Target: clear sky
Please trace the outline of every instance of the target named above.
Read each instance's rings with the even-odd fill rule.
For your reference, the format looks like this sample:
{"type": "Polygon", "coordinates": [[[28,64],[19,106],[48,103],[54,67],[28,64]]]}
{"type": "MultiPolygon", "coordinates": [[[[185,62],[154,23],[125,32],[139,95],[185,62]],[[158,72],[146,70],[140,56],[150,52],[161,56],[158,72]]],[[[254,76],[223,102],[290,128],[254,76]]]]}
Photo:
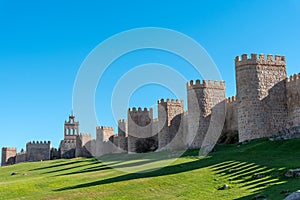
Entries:
{"type": "MultiPolygon", "coordinates": [[[[1,94],[0,103],[0,146],[15,146],[19,150],[25,147],[26,141],[37,140],[52,140],[53,146],[58,147],[60,141],[63,137],[63,124],[72,110],[72,99],[73,85],[78,71],[85,58],[98,44],[114,34],[134,28],[147,27],[161,27],[175,30],[183,33],[194,39],[206,49],[218,67],[223,78],[226,82],[227,96],[235,95],[234,57],[246,53],[261,53],[286,55],[288,74],[299,73],[300,69],[300,1],[296,0],[277,0],[199,1],[153,0],[145,1],[141,0],[131,1],[64,1],[60,0],[42,1],[20,1],[1,0],[0,5],[0,90],[1,94]]],[[[117,60],[106,74],[103,80],[113,84],[122,75],[117,66],[124,66],[126,71],[140,64],[152,62],[167,64],[179,70],[191,79],[199,78],[191,71],[185,70],[187,63],[183,60],[169,53],[152,50],[131,53],[117,60]]],[[[175,96],[168,90],[155,85],[151,85],[138,89],[130,99],[130,106],[136,106],[149,107],[156,103],[157,99],[175,96]]],[[[106,100],[112,88],[107,87],[107,91],[97,91],[95,108],[100,125],[115,125],[111,113],[110,105],[106,100]]]]}

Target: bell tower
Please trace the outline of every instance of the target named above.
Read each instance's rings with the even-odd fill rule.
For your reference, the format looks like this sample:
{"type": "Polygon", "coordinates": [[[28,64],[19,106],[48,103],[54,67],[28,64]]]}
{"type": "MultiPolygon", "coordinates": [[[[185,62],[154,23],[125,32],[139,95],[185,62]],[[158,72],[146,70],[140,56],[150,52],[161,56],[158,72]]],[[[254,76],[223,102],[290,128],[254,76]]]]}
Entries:
{"type": "Polygon", "coordinates": [[[71,114],[68,121],[65,121],[64,126],[64,139],[67,140],[76,140],[76,136],[79,135],[79,122],[76,122],[75,120],[75,116],[72,114],[71,114]]]}

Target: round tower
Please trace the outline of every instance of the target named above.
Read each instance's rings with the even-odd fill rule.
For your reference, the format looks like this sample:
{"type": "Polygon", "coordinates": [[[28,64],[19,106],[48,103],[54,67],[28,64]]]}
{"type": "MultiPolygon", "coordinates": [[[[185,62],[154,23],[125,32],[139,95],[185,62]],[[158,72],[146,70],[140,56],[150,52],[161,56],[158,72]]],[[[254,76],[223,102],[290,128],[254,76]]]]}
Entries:
{"type": "Polygon", "coordinates": [[[249,59],[247,54],[243,54],[241,57],[237,56],[235,61],[237,96],[238,112],[238,120],[239,140],[242,141],[269,136],[285,125],[286,117],[286,102],[285,100],[286,96],[285,92],[286,66],[285,57],[277,55],[274,58],[271,54],[266,56],[261,53],[257,58],[257,54],[252,54],[249,59]]]}

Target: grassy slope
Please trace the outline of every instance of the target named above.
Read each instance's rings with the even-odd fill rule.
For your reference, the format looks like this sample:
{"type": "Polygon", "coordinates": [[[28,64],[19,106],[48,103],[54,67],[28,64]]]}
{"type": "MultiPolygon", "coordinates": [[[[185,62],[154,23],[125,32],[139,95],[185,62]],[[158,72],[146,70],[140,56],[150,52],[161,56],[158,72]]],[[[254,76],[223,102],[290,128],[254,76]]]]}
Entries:
{"type": "Polygon", "coordinates": [[[281,190],[288,189],[292,191],[300,189],[300,178],[294,178],[288,179],[283,176],[287,169],[300,167],[300,139],[270,142],[263,138],[241,146],[234,145],[218,146],[217,151],[204,158],[198,158],[198,151],[192,150],[185,153],[181,158],[176,160],[170,165],[162,169],[145,173],[127,173],[119,170],[137,170],[142,166],[150,168],[156,168],[164,162],[173,160],[163,153],[159,154],[155,153],[148,154],[146,158],[142,158],[137,155],[119,155],[107,157],[112,165],[119,168],[117,170],[92,159],[79,158],[70,160],[58,160],[45,162],[25,163],[0,168],[0,199],[175,199],[236,199],[252,199],[255,194],[265,194],[270,199],[283,199],[284,195],[280,194],[281,190]],[[259,179],[253,179],[252,176],[257,173],[267,175],[259,179]],[[218,190],[223,184],[229,184],[230,190],[218,190]],[[11,172],[18,172],[18,175],[11,176],[11,172]],[[237,170],[229,173],[230,168],[237,170]],[[162,160],[157,158],[165,158],[162,160]]]}

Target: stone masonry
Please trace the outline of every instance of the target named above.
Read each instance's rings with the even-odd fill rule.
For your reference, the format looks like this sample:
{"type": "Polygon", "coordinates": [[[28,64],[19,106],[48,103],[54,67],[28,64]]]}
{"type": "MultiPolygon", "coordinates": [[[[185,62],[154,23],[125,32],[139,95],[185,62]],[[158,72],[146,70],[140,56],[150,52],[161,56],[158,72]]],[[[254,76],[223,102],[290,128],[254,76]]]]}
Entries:
{"type": "Polygon", "coordinates": [[[26,161],[35,161],[50,160],[51,143],[49,140],[48,142],[44,141],[35,141],[31,142],[28,142],[26,145],[26,161]]]}
{"type": "Polygon", "coordinates": [[[121,150],[126,151],[124,152],[128,151],[128,144],[127,140],[128,136],[127,123],[127,121],[123,119],[122,120],[118,120],[118,138],[119,136],[118,142],[118,146],[120,149],[121,150]]]}
{"type": "Polygon", "coordinates": [[[167,100],[162,99],[158,101],[158,115],[159,127],[161,127],[161,130],[158,130],[158,149],[160,150],[164,149],[168,149],[167,145],[170,144],[174,137],[178,134],[179,134],[180,129],[181,131],[180,126],[183,126],[182,117],[183,111],[184,113],[184,108],[183,101],[176,100],[172,99],[172,100],[167,99],[167,100]]]}
{"type": "Polygon", "coordinates": [[[92,139],[91,134],[84,134],[80,133],[76,138],[76,142],[75,157],[91,157],[91,150],[88,146],[88,144],[91,140],[92,139]]]}
{"type": "Polygon", "coordinates": [[[114,143],[113,145],[114,129],[113,127],[97,126],[96,129],[96,156],[100,156],[106,154],[113,153],[115,149],[116,149],[114,143]]]}
{"type": "Polygon", "coordinates": [[[133,153],[138,152],[137,148],[139,144],[145,143],[150,140],[157,140],[157,135],[153,136],[152,134],[153,110],[151,107],[150,109],[144,108],[144,110],[141,108],[136,109],[135,107],[133,108],[128,110],[128,151],[129,153],[133,153]]]}
{"type": "Polygon", "coordinates": [[[215,106],[225,100],[225,81],[215,81],[207,80],[209,81],[203,80],[201,84],[200,80],[196,80],[196,82],[191,81],[187,84],[188,106],[188,141],[192,141],[188,144],[190,148],[200,148],[207,132],[210,124],[210,120],[212,111],[215,106]]]}
{"type": "Polygon", "coordinates": [[[211,127],[222,125],[221,117],[225,118],[224,125],[221,129],[223,141],[233,141],[226,139],[226,133],[234,133],[240,142],[257,138],[273,136],[273,139],[280,138],[288,138],[300,137],[300,73],[287,77],[286,70],[286,60],[284,56],[270,55],[244,54],[235,58],[236,83],[236,96],[225,98],[225,81],[201,80],[187,82],[187,110],[184,109],[183,101],[177,100],[162,99],[158,101],[158,119],[153,119],[153,108],[148,109],[136,108],[128,109],[127,120],[118,120],[118,134],[114,134],[114,127],[96,126],[96,139],[92,139],[90,134],[79,134],[79,122],[75,121],[75,115],[69,116],[69,120],[64,122],[64,138],[61,142],[59,150],[51,149],[51,142],[28,142],[25,151],[17,153],[15,148],[2,147],[2,158],[1,165],[13,164],[18,162],[47,160],[55,158],[72,158],[80,156],[88,157],[121,152],[135,153],[166,150],[178,150],[186,148],[200,148],[203,144],[207,148],[215,137],[208,139],[204,136],[214,134],[219,137],[221,133],[214,133],[211,127]]]}
{"type": "Polygon", "coordinates": [[[61,141],[60,146],[61,158],[75,158],[76,144],[76,139],[79,134],[79,122],[77,122],[75,121],[75,117],[74,115],[70,115],[68,121],[65,121],[64,126],[64,139],[61,141]]]}
{"type": "Polygon", "coordinates": [[[287,115],[286,92],[285,86],[286,72],[286,66],[285,57],[283,56],[276,55],[275,58],[271,55],[266,56],[262,54],[258,56],[252,53],[249,59],[247,54],[243,54],[242,57],[236,57],[235,62],[236,75],[238,120],[239,141],[241,141],[270,136],[286,126],[287,115]]]}
{"type": "Polygon", "coordinates": [[[287,109],[288,113],[287,128],[296,127],[300,126],[300,73],[289,77],[286,81],[287,95],[287,109]]]}
{"type": "Polygon", "coordinates": [[[3,147],[2,150],[2,155],[1,166],[4,166],[14,164],[15,162],[16,150],[17,152],[16,148],[7,147],[3,147]]]}

